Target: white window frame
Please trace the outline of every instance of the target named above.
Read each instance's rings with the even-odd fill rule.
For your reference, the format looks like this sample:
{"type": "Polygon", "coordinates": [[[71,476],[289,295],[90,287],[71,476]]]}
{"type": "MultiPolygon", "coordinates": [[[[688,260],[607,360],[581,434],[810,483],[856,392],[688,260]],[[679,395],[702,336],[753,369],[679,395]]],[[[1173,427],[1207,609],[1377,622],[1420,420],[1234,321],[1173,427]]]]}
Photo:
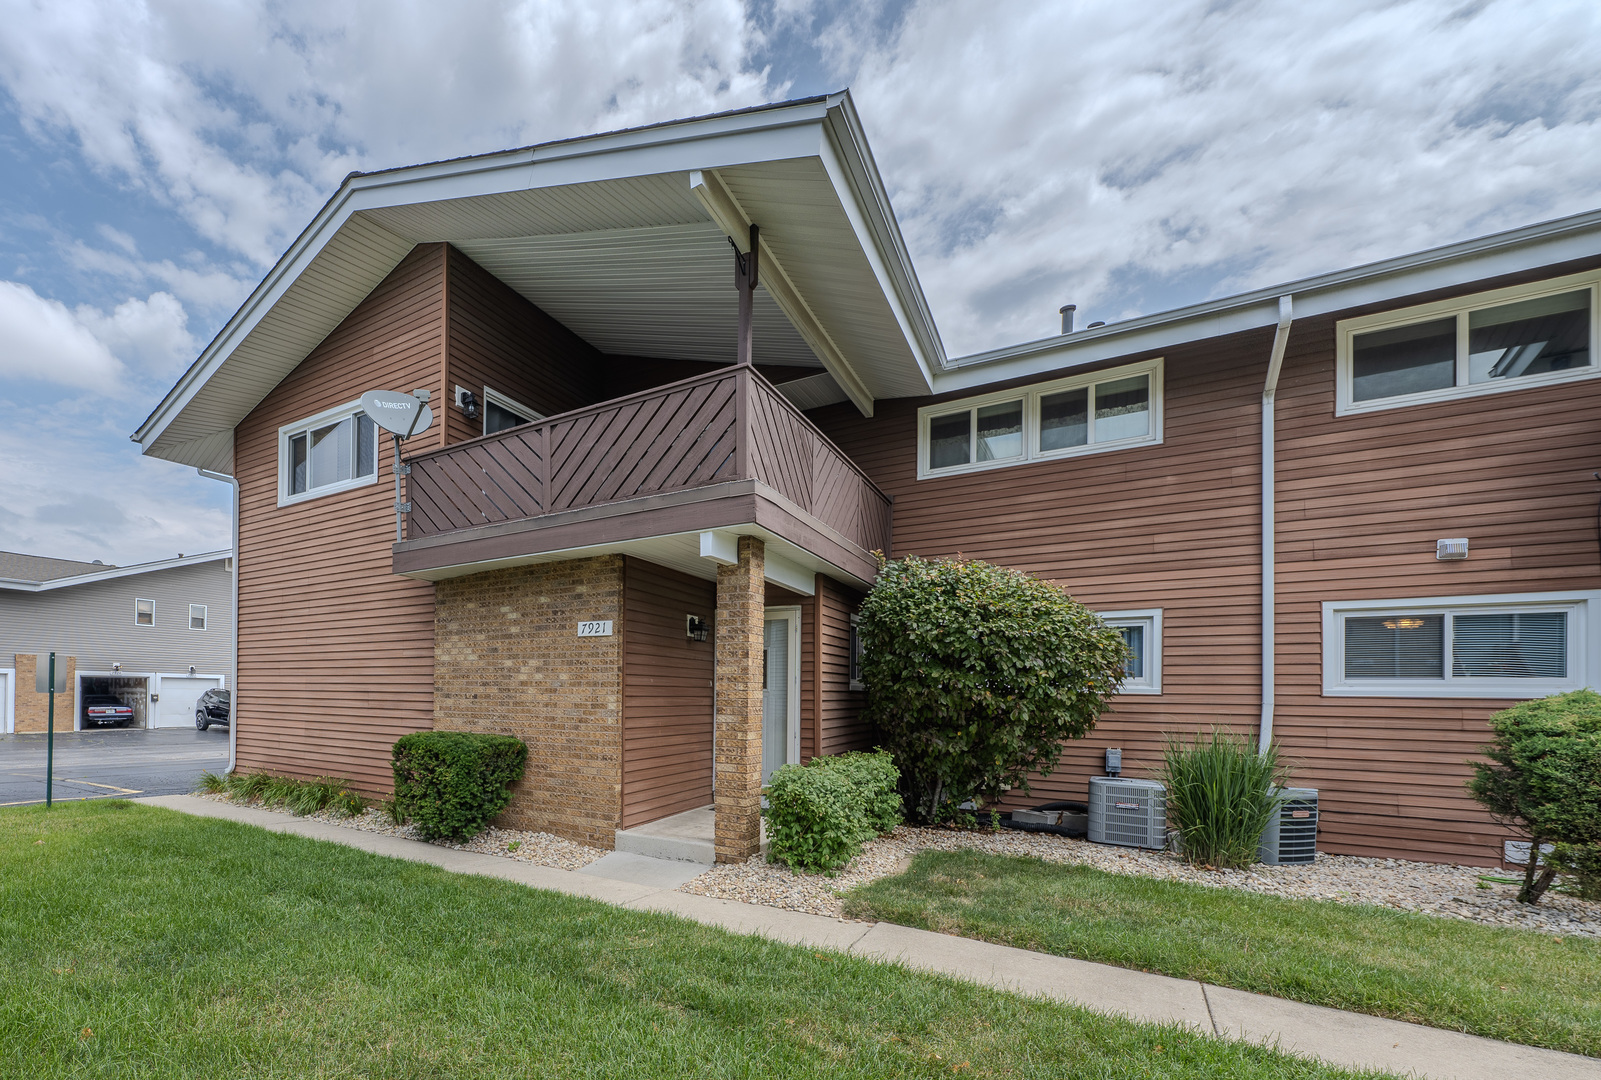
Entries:
{"type": "Polygon", "coordinates": [[[491,434],[487,428],[488,417],[487,412],[487,404],[493,403],[504,409],[530,418],[529,423],[535,423],[545,418],[545,414],[528,407],[508,396],[485,385],[482,400],[485,406],[481,411],[481,433],[485,435],[491,434]]]}
{"type": "Polygon", "coordinates": [[[156,624],[156,605],[153,599],[135,597],[134,625],[138,627],[153,628],[156,624]],[[150,614],[152,620],[148,623],[141,623],[139,620],[139,604],[146,603],[150,604],[151,609],[150,614]]]}
{"type": "MultiPolygon", "coordinates": [[[[917,476],[920,481],[1007,467],[1161,444],[1163,440],[1163,358],[1157,358],[1116,368],[1104,369],[1038,384],[921,407],[918,411],[917,476]],[[1149,375],[1149,426],[1146,436],[1103,442],[1094,442],[1094,394],[1090,394],[1088,425],[1090,441],[1084,445],[1045,452],[1038,448],[1040,429],[1040,403],[1041,397],[1141,375],[1149,375]],[[1023,454],[996,461],[970,461],[966,464],[935,469],[929,467],[931,421],[936,417],[1018,400],[1023,404],[1023,454]]],[[[976,440],[976,426],[972,436],[976,440]]]]}
{"type": "Polygon", "coordinates": [[[1125,694],[1160,695],[1162,691],[1161,680],[1162,631],[1163,609],[1148,609],[1096,612],[1106,625],[1114,628],[1138,626],[1144,628],[1146,641],[1145,652],[1145,674],[1138,679],[1126,678],[1121,682],[1118,693],[1125,694]]]}
{"type": "Polygon", "coordinates": [[[192,631],[204,631],[207,627],[207,605],[201,604],[189,604],[189,629],[192,631]],[[194,626],[195,614],[197,608],[200,614],[199,616],[201,623],[199,627],[194,626]]]}
{"type": "Polygon", "coordinates": [[[372,476],[354,477],[348,480],[309,489],[305,492],[291,495],[292,470],[290,455],[290,441],[292,437],[345,419],[363,411],[359,399],[278,428],[279,459],[278,506],[283,507],[375,484],[380,471],[379,460],[382,455],[382,441],[377,434],[383,430],[376,427],[374,447],[374,470],[372,476]]]}
{"type": "Polygon", "coordinates": [[[1322,603],[1323,667],[1323,696],[1341,697],[1528,699],[1585,688],[1601,670],[1601,591],[1555,592],[1373,600],[1327,601],[1322,603]],[[1455,615],[1524,612],[1568,612],[1568,676],[1563,679],[1495,679],[1452,676],[1452,633],[1446,633],[1443,679],[1346,680],[1344,673],[1344,617],[1384,615],[1455,615]]]}
{"type": "Polygon", "coordinates": [[[848,662],[849,690],[860,692],[866,690],[865,682],[858,677],[861,672],[861,660],[865,654],[865,649],[860,632],[860,614],[851,614],[849,618],[848,649],[849,649],[848,662]]]}
{"type": "Polygon", "coordinates": [[[1467,398],[1601,377],[1601,278],[1601,271],[1591,271],[1336,322],[1337,370],[1336,416],[1352,415],[1433,402],[1467,398]],[[1468,315],[1473,311],[1577,290],[1590,289],[1590,364],[1585,367],[1469,384],[1469,344],[1468,315]],[[1359,402],[1353,398],[1354,337],[1361,334],[1450,317],[1457,318],[1456,386],[1359,402]]]}

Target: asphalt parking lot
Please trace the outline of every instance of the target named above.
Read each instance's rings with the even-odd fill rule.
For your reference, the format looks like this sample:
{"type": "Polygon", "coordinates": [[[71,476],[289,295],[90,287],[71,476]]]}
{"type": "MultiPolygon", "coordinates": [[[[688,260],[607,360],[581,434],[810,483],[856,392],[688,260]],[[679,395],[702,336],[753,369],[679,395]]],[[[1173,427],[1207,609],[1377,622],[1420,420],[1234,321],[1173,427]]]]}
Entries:
{"type": "MultiPolygon", "coordinates": [[[[192,791],[202,771],[224,772],[228,761],[228,729],[214,727],[204,733],[193,728],[121,729],[58,732],[55,736],[53,798],[58,801],[186,793],[192,791]]],[[[0,735],[0,806],[42,802],[45,797],[46,735],[40,734],[0,735]]]]}

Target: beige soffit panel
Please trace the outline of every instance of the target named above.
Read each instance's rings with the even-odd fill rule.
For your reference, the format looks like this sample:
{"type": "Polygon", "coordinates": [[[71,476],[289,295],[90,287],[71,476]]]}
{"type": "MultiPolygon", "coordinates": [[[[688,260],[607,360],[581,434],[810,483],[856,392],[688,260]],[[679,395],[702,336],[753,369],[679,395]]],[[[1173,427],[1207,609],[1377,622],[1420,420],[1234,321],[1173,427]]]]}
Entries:
{"type": "MultiPolygon", "coordinates": [[[[697,224],[621,229],[570,235],[461,240],[456,245],[474,261],[605,353],[728,363],[736,360],[737,296],[733,281],[732,252],[721,229],[705,221],[697,224]]],[[[759,291],[755,311],[755,359],[760,363],[817,367],[817,357],[769,295],[759,291]]]]}
{"type": "Polygon", "coordinates": [[[838,385],[827,371],[780,383],[775,388],[793,404],[802,411],[847,401],[849,397],[838,385]]]}

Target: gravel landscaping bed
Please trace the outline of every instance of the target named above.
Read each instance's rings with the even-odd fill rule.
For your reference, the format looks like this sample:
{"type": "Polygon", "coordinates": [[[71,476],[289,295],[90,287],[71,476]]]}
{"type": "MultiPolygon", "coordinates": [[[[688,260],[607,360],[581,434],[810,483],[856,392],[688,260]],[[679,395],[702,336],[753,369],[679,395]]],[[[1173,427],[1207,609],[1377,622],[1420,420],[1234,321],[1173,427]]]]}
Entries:
{"type": "Polygon", "coordinates": [[[866,843],[863,853],[833,877],[801,873],[755,858],[744,864],[717,866],[681,887],[681,891],[843,918],[840,895],[855,886],[900,872],[915,853],[925,850],[977,850],[996,854],[1035,856],[1051,862],[1085,865],[1108,872],[1179,881],[1290,898],[1378,905],[1436,916],[1578,936],[1601,937],[1601,905],[1549,892],[1538,907],[1515,902],[1516,886],[1497,884],[1481,889],[1479,875],[1516,876],[1504,870],[1319,854],[1314,864],[1276,867],[1257,866],[1245,871],[1209,871],[1189,866],[1175,855],[1109,846],[1059,836],[1009,831],[989,833],[903,827],[888,836],[866,843]]]}
{"type": "MultiPolygon", "coordinates": [[[[442,847],[504,857],[549,867],[576,870],[595,862],[608,853],[548,833],[491,827],[462,845],[445,840],[427,841],[442,847]]],[[[422,840],[413,825],[397,826],[383,809],[374,807],[357,816],[344,816],[328,810],[304,816],[311,820],[414,840],[422,840]]],[[[221,802],[232,802],[226,795],[201,793],[195,796],[221,802]]],[[[288,815],[289,811],[256,805],[256,809],[263,809],[288,815]]]]}

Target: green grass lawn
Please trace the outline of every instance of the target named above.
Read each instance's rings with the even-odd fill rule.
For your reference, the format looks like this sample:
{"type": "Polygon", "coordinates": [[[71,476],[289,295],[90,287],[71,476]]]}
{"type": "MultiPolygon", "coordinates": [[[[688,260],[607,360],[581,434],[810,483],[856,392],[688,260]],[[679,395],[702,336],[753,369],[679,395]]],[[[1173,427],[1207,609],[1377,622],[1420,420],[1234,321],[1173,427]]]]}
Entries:
{"type": "Polygon", "coordinates": [[[1557,939],[1532,931],[1497,928],[1369,906],[1280,899],[1236,891],[1126,876],[1028,858],[924,851],[906,873],[857,888],[845,900],[849,914],[1058,954],[1180,976],[1312,1003],[1397,1018],[1506,1040],[1601,1056],[1601,942],[1579,938],[1557,939]]]}
{"type": "Polygon", "coordinates": [[[0,811],[0,1076],[13,1077],[779,1077],[1333,1077],[1353,1074],[1170,1027],[1135,1024],[840,955],[741,937],[696,924],[371,855],[343,847],[123,802],[93,802],[0,811]]]}

